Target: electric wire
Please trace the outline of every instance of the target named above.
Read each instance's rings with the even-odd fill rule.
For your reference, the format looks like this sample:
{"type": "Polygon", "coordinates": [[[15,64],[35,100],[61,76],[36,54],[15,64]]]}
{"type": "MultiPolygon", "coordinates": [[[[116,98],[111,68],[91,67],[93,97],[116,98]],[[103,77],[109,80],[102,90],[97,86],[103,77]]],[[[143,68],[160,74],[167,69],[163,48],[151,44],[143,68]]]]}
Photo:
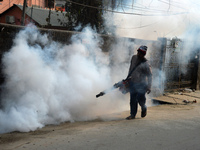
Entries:
{"type": "MultiPolygon", "coordinates": [[[[157,22],[150,24],[137,27],[131,28],[122,28],[118,27],[116,28],[123,29],[135,29],[148,27],[153,25],[157,23],[157,22]]],[[[91,7],[97,9],[101,9],[104,10],[101,8],[99,8],[91,6],[78,3],[70,1],[71,0],[66,0],[69,1],[78,5],[84,5],[86,7],[91,7]]],[[[165,36],[174,31],[176,28],[170,31],[170,32],[165,35],[165,36]]],[[[122,5],[127,6],[129,6],[122,3],[120,3],[122,5]]],[[[138,14],[138,15],[145,16],[147,15],[138,14]]],[[[122,12],[116,12],[119,13],[124,13],[122,12]]],[[[20,0],[16,0],[15,2],[18,1],[20,0]]],[[[111,12],[115,12],[117,11],[113,11],[111,12]]],[[[126,15],[127,13],[124,12],[126,15]]],[[[152,2],[154,0],[150,1],[152,2]]],[[[109,10],[107,9],[106,9],[107,11],[109,10]]],[[[130,13],[128,13],[128,14],[132,14],[130,13]]],[[[118,6],[119,8],[119,5],[118,6]]]]}
{"type": "Polygon", "coordinates": [[[171,7],[170,1],[171,0],[169,0],[169,4],[168,11],[170,10],[170,5],[171,7]]]}
{"type": "Polygon", "coordinates": [[[169,11],[167,14],[149,14],[135,13],[125,12],[121,12],[113,10],[106,9],[104,8],[100,8],[93,6],[83,4],[71,1],[72,0],[65,0],[67,1],[77,5],[91,8],[96,9],[104,10],[110,12],[121,14],[131,15],[146,16],[163,16],[178,15],[187,13],[189,12],[182,12],[170,13],[169,15],[169,11]]]}
{"type": "MultiPolygon", "coordinates": [[[[134,9],[129,7],[127,7],[125,6],[126,9],[130,9],[134,11],[142,11],[154,13],[169,13],[169,11],[154,9],[148,8],[144,8],[136,6],[134,6],[134,9]]],[[[178,13],[180,12],[170,11],[172,13],[178,13]]]]}
{"type": "Polygon", "coordinates": [[[150,6],[153,1],[154,0],[151,0],[150,4],[149,2],[149,8],[150,6]]]}
{"type": "MultiPolygon", "coordinates": [[[[180,29],[180,26],[178,26],[174,28],[167,33],[168,34],[163,35],[163,37],[165,37],[169,34],[177,30],[177,28],[180,29]]],[[[184,23],[186,19],[186,15],[182,21],[184,23]]]]}
{"type": "Polygon", "coordinates": [[[181,7],[181,6],[170,3],[162,0],[157,0],[160,2],[174,7],[184,9],[185,11],[186,8],[181,7]]]}
{"type": "MultiPolygon", "coordinates": [[[[178,5],[179,6],[184,4],[185,2],[186,1],[179,2],[181,1],[177,2],[179,1],[170,0],[170,2],[171,4],[178,5]]],[[[169,0],[159,0],[157,1],[162,1],[168,3],[169,1],[169,0]]]]}
{"type": "Polygon", "coordinates": [[[159,22],[155,22],[150,24],[145,25],[132,28],[126,28],[116,27],[116,28],[124,30],[129,29],[136,29],[148,27],[154,25],[158,23],[159,22]]]}
{"type": "MultiPolygon", "coordinates": [[[[149,7],[144,6],[144,5],[136,3],[139,5],[142,5],[140,6],[133,5],[135,6],[131,5],[129,5],[127,4],[121,3],[121,6],[124,5],[122,6],[128,9],[132,9],[132,11],[134,7],[134,10],[144,11],[148,12],[147,11],[151,12],[149,11],[156,12],[162,12],[166,13],[168,11],[156,9],[153,9],[149,7]]],[[[152,2],[154,0],[150,1],[152,2]]],[[[186,10],[188,9],[183,9],[186,10]]],[[[173,12],[176,13],[178,12],[173,12]]],[[[100,0],[96,0],[98,1],[100,0]]]]}
{"type": "MultiPolygon", "coordinates": [[[[181,9],[187,10],[184,8],[179,6],[183,5],[183,3],[176,2],[177,1],[172,1],[170,0],[170,3],[174,5],[172,6],[179,8],[183,8],[181,9]],[[174,2],[175,3],[176,3],[175,5],[174,2]],[[176,4],[177,4],[178,4],[177,6],[176,4]]],[[[157,1],[163,2],[164,2],[164,3],[169,5],[169,0],[163,1],[165,0],[159,0],[157,1]],[[166,1],[167,1],[167,2],[166,3],[166,1]]],[[[144,8],[148,8],[142,4],[136,3],[137,5],[141,5],[143,9],[144,8]]],[[[129,6],[131,5],[124,4],[122,5],[129,6]]],[[[149,5],[154,1],[152,0],[149,5]]],[[[135,6],[134,5],[134,7],[135,7],[135,6]]]]}
{"type": "MultiPolygon", "coordinates": [[[[119,5],[118,3],[118,8],[120,3],[121,4],[121,6],[125,7],[127,9],[132,9],[133,11],[133,7],[135,12],[135,10],[140,11],[150,12],[157,13],[166,13],[166,11],[154,9],[142,7],[137,6],[129,7],[131,5],[124,4],[120,1],[119,5]]],[[[100,9],[113,12],[116,13],[128,14],[137,15],[150,16],[161,15],[165,15],[163,14],[148,14],[150,15],[146,14],[136,13],[132,13],[126,12],[123,10],[125,12],[120,12],[107,9],[99,8],[92,6],[82,4],[70,1],[71,0],[67,0],[65,1],[69,1],[73,3],[78,5],[82,5],[83,7],[83,5],[87,7],[91,7],[96,9],[100,9]]],[[[184,13],[188,13],[186,12],[180,12],[182,13],[178,12],[169,12],[172,14],[166,14],[169,15],[176,15],[184,13]]],[[[43,0],[42,3],[44,4],[43,0]]],[[[4,9],[6,7],[5,5],[4,9]]]]}

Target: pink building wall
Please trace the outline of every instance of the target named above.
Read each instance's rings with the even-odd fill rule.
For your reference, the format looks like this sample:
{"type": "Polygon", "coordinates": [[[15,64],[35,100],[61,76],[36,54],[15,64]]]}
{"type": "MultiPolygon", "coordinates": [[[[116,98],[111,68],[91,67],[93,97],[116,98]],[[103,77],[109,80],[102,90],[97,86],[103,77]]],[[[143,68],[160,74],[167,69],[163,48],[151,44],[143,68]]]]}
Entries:
{"type": "MultiPolygon", "coordinates": [[[[23,5],[24,1],[25,0],[2,0],[4,1],[0,2],[0,14],[6,10],[13,6],[13,4],[23,5]]],[[[47,6],[48,0],[27,0],[27,4],[30,8],[32,5],[35,6],[42,8],[46,8],[44,7],[47,6]]]]}

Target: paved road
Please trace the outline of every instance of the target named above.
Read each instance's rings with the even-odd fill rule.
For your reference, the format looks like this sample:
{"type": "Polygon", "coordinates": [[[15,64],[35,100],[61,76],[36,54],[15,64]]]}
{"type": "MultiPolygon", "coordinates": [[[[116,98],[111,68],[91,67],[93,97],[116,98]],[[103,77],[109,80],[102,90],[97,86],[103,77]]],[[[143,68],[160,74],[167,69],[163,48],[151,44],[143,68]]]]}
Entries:
{"type": "Polygon", "coordinates": [[[135,120],[127,120],[123,119],[130,113],[128,111],[117,114],[113,114],[107,117],[112,117],[113,121],[108,121],[96,120],[87,122],[64,123],[57,126],[48,126],[33,132],[25,133],[17,133],[17,132],[0,135],[0,149],[3,150],[9,149],[22,150],[78,150],[127,150],[173,150],[200,150],[200,101],[199,103],[184,105],[161,105],[148,108],[148,113],[147,117],[142,119],[140,116],[140,112],[135,120]]]}

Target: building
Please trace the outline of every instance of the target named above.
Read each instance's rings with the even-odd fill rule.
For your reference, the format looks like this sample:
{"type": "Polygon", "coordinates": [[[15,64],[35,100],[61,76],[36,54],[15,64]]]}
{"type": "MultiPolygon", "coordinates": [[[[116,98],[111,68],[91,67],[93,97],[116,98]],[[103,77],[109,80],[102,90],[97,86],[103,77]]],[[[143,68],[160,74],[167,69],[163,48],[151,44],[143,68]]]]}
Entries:
{"type": "MultiPolygon", "coordinates": [[[[26,7],[25,25],[32,23],[39,27],[45,28],[49,28],[60,29],[65,28],[64,24],[67,22],[67,17],[65,16],[66,12],[57,11],[53,10],[45,9],[34,7],[26,7]]],[[[21,22],[23,7],[22,5],[15,5],[14,3],[14,5],[2,13],[0,15],[0,23],[4,23],[17,25],[21,25],[21,22]]]]}
{"type": "MultiPolygon", "coordinates": [[[[27,0],[27,6],[30,7],[46,8],[49,8],[49,6],[52,8],[56,7],[55,6],[55,0],[27,0]]],[[[25,0],[0,0],[0,14],[2,13],[8,9],[13,6],[13,4],[19,5],[23,5],[24,1],[25,0]]]]}
{"type": "Polygon", "coordinates": [[[55,10],[60,11],[65,11],[65,6],[66,0],[56,0],[55,3],[55,10]]]}

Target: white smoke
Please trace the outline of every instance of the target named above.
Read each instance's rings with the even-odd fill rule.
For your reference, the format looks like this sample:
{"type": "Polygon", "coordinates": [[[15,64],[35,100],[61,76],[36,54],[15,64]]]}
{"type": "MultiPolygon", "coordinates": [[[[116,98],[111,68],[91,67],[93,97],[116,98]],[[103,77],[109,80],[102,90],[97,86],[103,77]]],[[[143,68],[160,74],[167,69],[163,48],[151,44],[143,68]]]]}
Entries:
{"type": "MultiPolygon", "coordinates": [[[[184,0],[180,1],[176,0],[139,0],[135,0],[133,1],[120,1],[114,11],[121,12],[121,13],[112,12],[112,16],[106,15],[105,20],[110,23],[108,24],[111,28],[114,27],[114,33],[113,30],[109,30],[113,35],[133,38],[147,40],[156,40],[160,37],[166,38],[170,40],[176,37],[181,40],[179,47],[175,48],[175,52],[178,52],[178,56],[172,56],[176,54],[173,53],[174,49],[170,49],[170,54],[166,57],[175,58],[176,62],[173,62],[180,66],[180,74],[188,74],[188,67],[186,67],[191,60],[197,62],[199,58],[199,48],[200,50],[199,38],[200,28],[199,30],[200,22],[198,21],[200,18],[200,12],[199,10],[200,4],[199,0],[184,0]]],[[[155,87],[156,83],[160,82],[159,75],[158,77],[154,76],[156,78],[152,81],[155,87]]],[[[159,72],[160,76],[162,76],[165,80],[165,72],[160,72],[154,70],[154,72],[159,72]]],[[[173,76],[177,76],[176,72],[173,72],[173,76]]]]}
{"type": "Polygon", "coordinates": [[[117,112],[128,109],[128,101],[124,100],[126,96],[117,91],[109,93],[103,97],[96,99],[95,95],[103,90],[111,87],[119,79],[121,80],[127,73],[128,68],[123,68],[125,73],[121,76],[112,72],[108,65],[110,64],[109,55],[103,52],[99,47],[101,40],[88,26],[81,34],[72,35],[72,43],[68,45],[64,45],[50,40],[47,34],[43,35],[33,26],[19,32],[14,40],[14,44],[10,51],[6,53],[3,58],[4,72],[6,80],[2,97],[2,108],[0,111],[0,133],[4,133],[14,131],[28,132],[44,126],[48,124],[58,124],[67,121],[78,121],[89,120],[101,117],[106,114],[117,112]],[[116,77],[116,81],[111,78],[111,74],[116,77]]]}
{"type": "MultiPolygon", "coordinates": [[[[128,1],[118,2],[115,11],[122,13],[112,13],[112,17],[107,17],[107,25],[114,27],[115,31],[115,35],[126,37],[141,39],[150,40],[155,40],[159,37],[173,38],[174,37],[182,37],[183,33],[192,25],[199,25],[199,15],[200,13],[199,8],[200,4],[198,0],[184,0],[180,1],[174,0],[175,1],[161,0],[136,0],[132,1],[128,1]]],[[[110,12],[107,13],[111,14],[110,12]]]]}
{"type": "MultiPolygon", "coordinates": [[[[129,110],[129,102],[128,95],[123,95],[117,91],[113,91],[98,99],[94,96],[101,91],[110,87],[117,82],[127,76],[130,57],[134,54],[134,43],[128,40],[118,41],[113,46],[109,54],[103,53],[99,45],[102,41],[90,28],[86,28],[83,33],[72,36],[72,43],[68,45],[63,45],[49,39],[47,34],[42,35],[35,27],[29,27],[19,32],[14,40],[14,44],[10,51],[4,55],[3,62],[6,81],[1,101],[2,109],[0,109],[0,133],[16,131],[26,132],[35,130],[49,124],[57,124],[67,121],[79,121],[96,119],[106,114],[125,110],[129,110]]],[[[181,1],[183,9],[172,8],[172,5],[166,5],[157,1],[148,0],[143,3],[139,0],[135,2],[150,8],[156,9],[161,8],[164,12],[168,11],[187,12],[190,9],[189,14],[162,16],[139,16],[119,14],[114,13],[107,15],[105,21],[110,33],[114,35],[133,38],[154,40],[158,37],[175,37],[173,36],[190,37],[191,24],[194,24],[192,31],[196,32],[199,24],[199,10],[188,0],[181,1]],[[188,34],[184,35],[186,29],[188,34]]],[[[159,77],[153,82],[153,86],[160,81],[159,77]]],[[[162,72],[157,71],[160,75],[165,76],[162,72]]],[[[191,38],[199,37],[199,33],[191,38]]],[[[192,46],[188,45],[189,51],[192,46]]],[[[191,45],[195,48],[195,44],[191,45]]],[[[144,14],[144,11],[139,12],[144,14]]]]}

